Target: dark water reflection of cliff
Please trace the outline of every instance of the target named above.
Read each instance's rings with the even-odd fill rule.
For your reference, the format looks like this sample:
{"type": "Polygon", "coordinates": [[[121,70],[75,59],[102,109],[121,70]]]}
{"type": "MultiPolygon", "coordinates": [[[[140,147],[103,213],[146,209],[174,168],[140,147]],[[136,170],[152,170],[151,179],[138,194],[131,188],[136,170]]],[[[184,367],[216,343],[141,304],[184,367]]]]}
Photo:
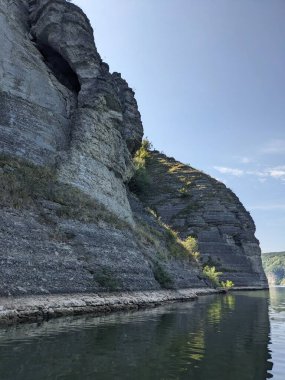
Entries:
{"type": "Polygon", "coordinates": [[[194,302],[169,305],[155,309],[137,312],[115,314],[98,318],[90,317],[54,320],[40,325],[28,325],[0,330],[0,379],[8,380],[61,379],[76,380],[103,379],[179,379],[202,380],[262,380],[268,378],[267,372],[271,367],[268,349],[269,335],[268,292],[251,292],[216,296],[203,297],[194,302]]]}

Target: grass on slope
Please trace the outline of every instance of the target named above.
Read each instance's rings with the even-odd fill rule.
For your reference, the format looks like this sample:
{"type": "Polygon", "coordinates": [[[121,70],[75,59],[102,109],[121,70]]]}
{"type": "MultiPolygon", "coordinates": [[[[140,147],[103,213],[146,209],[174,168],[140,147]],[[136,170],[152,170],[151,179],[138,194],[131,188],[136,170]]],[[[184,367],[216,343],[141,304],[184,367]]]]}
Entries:
{"type": "Polygon", "coordinates": [[[40,211],[42,200],[52,201],[58,204],[57,215],[62,218],[67,218],[78,220],[85,222],[94,222],[103,221],[116,227],[128,227],[128,225],[121,221],[104,207],[86,194],[70,185],[57,182],[56,172],[53,168],[37,166],[27,161],[2,155],[0,158],[0,207],[6,207],[19,209],[32,208],[36,207],[40,211]]]}
{"type": "Polygon", "coordinates": [[[222,193],[222,198],[226,201],[232,202],[237,197],[228,189],[226,189],[225,185],[206,174],[190,166],[177,161],[174,158],[168,157],[161,153],[151,149],[151,144],[148,140],[144,140],[141,147],[137,152],[134,158],[134,162],[136,170],[135,175],[129,184],[130,190],[138,196],[143,201],[151,201],[146,203],[152,203],[153,198],[157,202],[165,202],[166,199],[182,199],[186,205],[186,209],[181,211],[187,215],[192,211],[197,211],[201,206],[201,201],[206,202],[215,198],[217,194],[222,193]]]}

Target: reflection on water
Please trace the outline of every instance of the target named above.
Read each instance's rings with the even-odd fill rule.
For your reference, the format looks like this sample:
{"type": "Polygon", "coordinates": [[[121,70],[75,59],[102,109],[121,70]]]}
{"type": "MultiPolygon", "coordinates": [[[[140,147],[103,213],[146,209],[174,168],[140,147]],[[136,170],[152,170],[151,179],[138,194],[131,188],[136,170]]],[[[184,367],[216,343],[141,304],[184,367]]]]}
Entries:
{"type": "MultiPolygon", "coordinates": [[[[186,303],[174,304],[155,309],[136,312],[115,314],[107,316],[60,319],[37,325],[28,325],[0,330],[0,378],[6,380],[45,380],[66,379],[70,380],[107,379],[173,379],[208,380],[262,380],[276,376],[283,371],[283,380],[285,376],[284,367],[274,365],[272,370],[269,347],[270,330],[268,309],[269,293],[265,291],[201,297],[198,301],[186,303]]],[[[280,304],[285,301],[285,290],[281,296],[278,291],[272,295],[271,318],[283,318],[280,304]]],[[[274,362],[282,350],[274,334],[274,326],[272,334],[272,354],[274,362]]],[[[273,320],[281,325],[282,320],[273,320]]]]}
{"type": "Polygon", "coordinates": [[[271,335],[271,340],[270,349],[272,357],[273,366],[273,370],[271,371],[274,380],[285,380],[285,287],[274,287],[270,289],[270,313],[271,335]]]}

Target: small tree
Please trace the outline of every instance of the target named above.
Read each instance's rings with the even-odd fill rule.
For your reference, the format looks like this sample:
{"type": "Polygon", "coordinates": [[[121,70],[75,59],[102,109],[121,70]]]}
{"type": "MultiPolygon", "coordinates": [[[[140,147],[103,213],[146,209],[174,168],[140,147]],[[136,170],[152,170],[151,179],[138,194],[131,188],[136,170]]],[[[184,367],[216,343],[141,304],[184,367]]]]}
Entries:
{"type": "Polygon", "coordinates": [[[212,282],[215,287],[219,287],[220,285],[219,277],[222,275],[222,272],[217,272],[215,266],[211,267],[207,265],[203,268],[203,273],[205,277],[206,277],[212,282]]]}
{"type": "Polygon", "coordinates": [[[140,148],[136,153],[134,157],[135,174],[129,183],[129,187],[131,191],[138,195],[139,194],[143,194],[146,190],[148,186],[150,181],[146,166],[147,160],[149,159],[150,155],[149,151],[152,147],[152,145],[148,139],[144,139],[140,148]]]}
{"type": "Polygon", "coordinates": [[[200,257],[200,254],[198,248],[198,243],[197,239],[191,236],[188,236],[182,243],[184,247],[192,258],[196,261],[198,262],[200,257]]]}
{"type": "Polygon", "coordinates": [[[231,289],[234,285],[234,283],[232,281],[228,280],[227,279],[224,283],[222,280],[221,284],[222,288],[225,288],[223,289],[227,290],[231,289]]]}

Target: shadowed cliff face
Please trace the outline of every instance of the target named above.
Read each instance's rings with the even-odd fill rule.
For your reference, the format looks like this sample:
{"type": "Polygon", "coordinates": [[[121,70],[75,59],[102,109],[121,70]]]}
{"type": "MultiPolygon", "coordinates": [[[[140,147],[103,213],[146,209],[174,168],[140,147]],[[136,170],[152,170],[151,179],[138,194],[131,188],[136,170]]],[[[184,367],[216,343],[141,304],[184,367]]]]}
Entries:
{"type": "MultiPolygon", "coordinates": [[[[0,205],[1,209],[0,250],[0,295],[36,293],[82,292],[104,290],[127,290],[196,287],[206,287],[205,281],[201,277],[201,270],[191,255],[187,255],[166,227],[146,211],[138,199],[128,193],[126,185],[133,176],[134,168],[132,157],[141,144],[143,129],[134,93],[119,73],[111,73],[97,51],[90,22],[80,8],[64,0],[0,0],[0,205]]],[[[235,210],[237,199],[231,192],[216,192],[212,203],[198,203],[205,212],[194,217],[186,202],[172,193],[167,197],[162,185],[163,181],[152,189],[146,204],[164,203],[159,209],[162,218],[180,232],[182,237],[197,235],[205,258],[221,261],[221,266],[226,266],[236,284],[264,286],[263,272],[260,265],[258,242],[254,239],[254,223],[240,204],[235,210]],[[231,194],[229,203],[225,200],[231,194]]],[[[204,184],[192,189],[192,196],[203,199],[213,191],[204,184]]]]}
{"type": "Polygon", "coordinates": [[[77,75],[72,69],[69,64],[61,55],[48,45],[43,44],[38,46],[40,51],[44,58],[46,64],[50,69],[61,84],[62,84],[75,94],[78,94],[81,88],[81,86],[77,75]]]}
{"type": "Polygon", "coordinates": [[[258,241],[255,237],[255,225],[249,213],[245,209],[235,194],[222,183],[214,179],[202,172],[181,163],[158,152],[154,151],[147,160],[146,166],[149,183],[141,197],[145,204],[152,208],[158,216],[175,230],[179,232],[180,236],[184,239],[188,236],[194,236],[198,239],[202,262],[216,268],[223,273],[222,279],[231,279],[236,286],[255,286],[262,285],[267,286],[267,281],[262,267],[261,252],[258,241]]]}

